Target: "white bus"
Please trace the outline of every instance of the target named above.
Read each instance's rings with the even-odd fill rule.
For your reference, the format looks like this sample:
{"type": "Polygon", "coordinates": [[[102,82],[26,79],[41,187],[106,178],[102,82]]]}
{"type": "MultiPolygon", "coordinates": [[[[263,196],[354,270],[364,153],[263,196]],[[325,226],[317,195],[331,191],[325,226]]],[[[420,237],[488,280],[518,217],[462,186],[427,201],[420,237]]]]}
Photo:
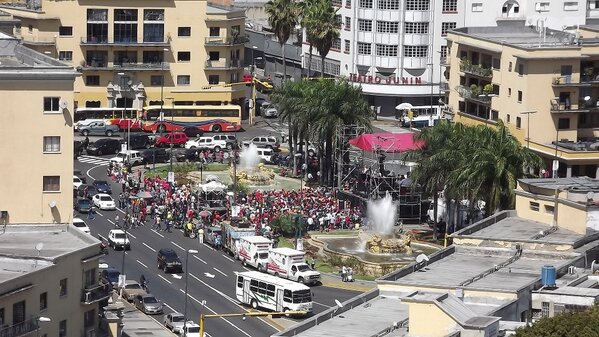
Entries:
{"type": "Polygon", "coordinates": [[[308,315],[313,311],[312,305],[311,291],[309,287],[303,284],[283,279],[256,271],[250,271],[236,273],[237,278],[236,283],[236,296],[238,300],[254,309],[261,308],[280,312],[289,311],[305,311],[308,315]]]}

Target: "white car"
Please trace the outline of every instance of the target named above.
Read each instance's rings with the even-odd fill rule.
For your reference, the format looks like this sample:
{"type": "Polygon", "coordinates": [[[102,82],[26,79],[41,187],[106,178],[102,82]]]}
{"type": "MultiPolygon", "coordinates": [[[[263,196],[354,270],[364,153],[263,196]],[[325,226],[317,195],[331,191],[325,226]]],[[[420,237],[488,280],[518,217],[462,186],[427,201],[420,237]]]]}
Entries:
{"type": "Polygon", "coordinates": [[[278,117],[278,112],[276,108],[272,107],[271,107],[267,109],[262,113],[264,117],[278,117]]]}
{"type": "Polygon", "coordinates": [[[143,158],[140,152],[135,150],[129,150],[127,151],[122,151],[118,153],[116,157],[111,158],[110,161],[114,164],[126,162],[130,163],[132,165],[141,165],[143,162],[143,158]]]}
{"type": "Polygon", "coordinates": [[[111,196],[107,194],[97,194],[93,196],[92,200],[93,204],[101,210],[115,210],[116,208],[115,202],[111,196]]]}
{"type": "Polygon", "coordinates": [[[183,314],[176,312],[172,313],[170,313],[164,316],[164,323],[165,327],[172,331],[172,332],[176,334],[180,334],[182,333],[184,324],[187,325],[194,325],[193,321],[188,320],[187,323],[185,323],[183,314]]]}
{"type": "Polygon", "coordinates": [[[199,137],[192,140],[188,140],[185,144],[185,149],[209,149],[219,151],[222,149],[226,149],[227,145],[226,141],[222,140],[217,140],[209,136],[199,137]]]}
{"type": "Polygon", "coordinates": [[[89,234],[91,233],[90,229],[82,219],[78,218],[73,218],[73,226],[82,231],[85,233],[89,234]]]}
{"type": "MultiPolygon", "coordinates": [[[[126,250],[130,249],[130,242],[127,236],[123,230],[119,229],[113,229],[109,231],[107,240],[109,245],[115,250],[118,248],[116,247],[126,250]]],[[[128,280],[128,284],[137,284],[137,282],[128,280]]],[[[127,286],[124,287],[127,288],[127,286]]]]}
{"type": "Polygon", "coordinates": [[[186,333],[182,333],[184,332],[182,328],[181,329],[180,336],[193,337],[200,337],[200,326],[197,324],[188,322],[185,327],[186,333]]]}
{"type": "Polygon", "coordinates": [[[73,190],[77,190],[83,183],[83,182],[79,177],[75,176],[73,176],[73,190]]]}

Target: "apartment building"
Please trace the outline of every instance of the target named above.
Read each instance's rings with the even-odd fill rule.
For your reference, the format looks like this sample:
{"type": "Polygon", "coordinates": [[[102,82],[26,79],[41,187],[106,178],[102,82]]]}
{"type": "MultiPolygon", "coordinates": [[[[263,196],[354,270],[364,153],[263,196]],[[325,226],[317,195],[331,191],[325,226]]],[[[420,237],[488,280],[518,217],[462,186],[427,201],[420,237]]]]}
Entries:
{"type": "MultiPolygon", "coordinates": [[[[513,24],[540,25],[558,30],[571,29],[584,24],[587,18],[599,17],[599,1],[569,1],[509,0],[493,1],[471,0],[333,0],[333,4],[338,10],[338,22],[340,26],[340,38],[335,42],[325,61],[324,72],[329,75],[346,77],[357,85],[361,85],[372,106],[380,107],[380,115],[393,116],[396,106],[402,103],[408,103],[424,112],[433,105],[435,109],[439,106],[438,98],[444,96],[448,88],[445,76],[447,51],[445,37],[448,31],[460,27],[509,25],[513,24]]],[[[308,69],[309,45],[304,40],[302,52],[304,68],[308,69]]],[[[322,70],[320,58],[315,51],[311,68],[316,73],[322,70]]],[[[441,104],[443,112],[451,112],[446,105],[441,104]]]]}
{"type": "Polygon", "coordinates": [[[546,172],[552,172],[555,159],[560,164],[555,174],[560,177],[584,176],[599,177],[599,154],[598,131],[599,93],[598,80],[599,54],[599,26],[583,26],[574,34],[565,32],[521,25],[517,26],[460,28],[449,33],[447,38],[450,46],[449,63],[449,104],[456,112],[455,120],[464,123],[485,123],[492,125],[500,120],[504,122],[521,143],[537,153],[546,161],[546,172]]]}
{"type": "Polygon", "coordinates": [[[3,123],[0,124],[0,132],[6,137],[0,144],[0,153],[4,158],[0,167],[0,223],[68,223],[72,220],[73,122],[73,83],[78,74],[73,68],[50,57],[27,48],[13,37],[0,33],[0,100],[2,104],[3,123]]]}
{"type": "Polygon", "coordinates": [[[204,0],[189,0],[141,2],[128,0],[119,2],[117,6],[96,0],[83,4],[73,1],[42,1],[29,1],[25,4],[4,3],[0,8],[21,22],[14,27],[14,35],[22,40],[23,44],[67,63],[83,74],[76,80],[74,100],[77,107],[129,107],[140,109],[147,104],[160,104],[161,99],[169,104],[174,100],[175,104],[242,104],[245,96],[244,87],[240,85],[230,86],[225,85],[240,82],[243,70],[243,45],[246,41],[243,10],[210,4],[204,0]]]}

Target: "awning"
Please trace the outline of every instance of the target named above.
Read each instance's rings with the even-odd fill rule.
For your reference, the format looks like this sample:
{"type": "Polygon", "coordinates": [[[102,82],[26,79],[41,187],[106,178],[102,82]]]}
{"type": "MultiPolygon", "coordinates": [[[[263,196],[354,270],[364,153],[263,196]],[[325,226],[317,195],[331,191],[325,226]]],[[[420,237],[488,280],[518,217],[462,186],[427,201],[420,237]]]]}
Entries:
{"type": "Polygon", "coordinates": [[[391,133],[377,133],[375,134],[364,134],[356,138],[350,140],[349,144],[353,145],[365,151],[374,152],[378,150],[389,153],[402,152],[418,149],[423,143],[414,139],[415,134],[411,133],[401,133],[397,134],[391,133]]]}

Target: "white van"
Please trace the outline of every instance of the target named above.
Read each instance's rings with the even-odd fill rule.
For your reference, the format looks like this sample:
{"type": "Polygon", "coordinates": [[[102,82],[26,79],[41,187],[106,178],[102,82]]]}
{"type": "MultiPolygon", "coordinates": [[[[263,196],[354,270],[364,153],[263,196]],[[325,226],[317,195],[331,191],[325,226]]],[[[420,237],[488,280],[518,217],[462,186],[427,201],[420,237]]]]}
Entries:
{"type": "Polygon", "coordinates": [[[272,241],[262,236],[247,236],[245,237],[240,237],[236,247],[237,249],[235,255],[240,261],[241,259],[243,265],[250,265],[260,271],[266,271],[266,266],[268,262],[268,253],[270,248],[272,248],[272,241]]]}
{"type": "Polygon", "coordinates": [[[117,156],[110,159],[110,160],[113,164],[127,162],[131,164],[132,165],[141,165],[143,162],[143,158],[140,152],[135,150],[130,150],[126,151],[121,151],[117,156]]]}
{"type": "Polygon", "coordinates": [[[268,148],[257,148],[257,152],[259,156],[261,159],[262,160],[267,163],[272,163],[273,150],[268,148]]]}

